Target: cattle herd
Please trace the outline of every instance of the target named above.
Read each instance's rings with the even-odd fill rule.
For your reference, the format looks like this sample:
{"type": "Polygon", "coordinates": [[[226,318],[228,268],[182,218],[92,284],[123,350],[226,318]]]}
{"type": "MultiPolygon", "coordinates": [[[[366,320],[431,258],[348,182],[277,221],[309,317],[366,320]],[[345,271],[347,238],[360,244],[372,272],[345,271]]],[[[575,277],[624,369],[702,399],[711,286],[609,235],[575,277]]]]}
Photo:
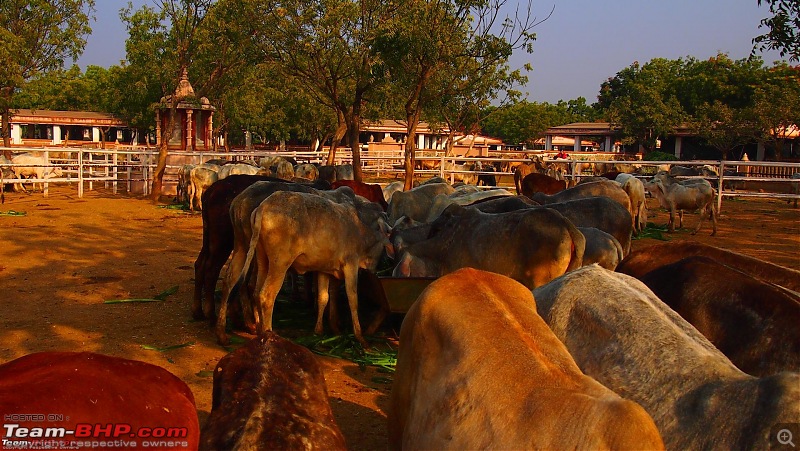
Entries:
{"type": "MultiPolygon", "coordinates": [[[[800,422],[800,272],[718,248],[689,242],[662,244],[631,252],[631,239],[648,224],[645,197],[649,192],[670,215],[669,230],[682,225],[682,211],[700,211],[696,234],[708,214],[716,234],[715,190],[702,176],[686,178],[663,171],[645,182],[629,173],[610,173],[569,186],[554,168],[539,161],[517,167],[516,193],[434,178],[404,192],[397,182],[384,186],[353,181],[352,167],[300,165],[279,158],[252,164],[225,164],[219,161],[180,168],[179,197],[202,212],[203,242],[195,264],[195,285],[191,316],[209,321],[220,343],[228,344],[229,320],[257,337],[219,361],[214,373],[212,411],[200,431],[190,390],[166,370],[133,361],[88,353],[41,353],[0,365],[0,412],[70,410],[63,406],[90,402],[97,406],[83,422],[186,427],[185,447],[205,449],[346,449],[346,444],[332,414],[322,372],[310,351],[272,333],[274,302],[283,283],[305,276],[304,288],[316,287],[316,333],[323,333],[326,311],[330,329],[340,331],[335,307],[341,280],[356,338],[367,348],[359,318],[358,271],[391,273],[393,277],[435,277],[406,314],[400,330],[397,364],[387,414],[389,449],[768,449],[781,426],[800,422]],[[8,384],[3,374],[32,373],[27,383],[8,384]],[[153,391],[155,399],[130,392],[131,385],[153,391]],[[103,382],[103,391],[90,391],[92,378],[103,382]],[[214,296],[220,278],[223,296],[214,296]],[[38,389],[54,395],[32,395],[38,389]],[[152,406],[143,400],[163,399],[152,406]]],[[[389,306],[383,304],[363,332],[372,334],[388,315],[389,306]]]]}

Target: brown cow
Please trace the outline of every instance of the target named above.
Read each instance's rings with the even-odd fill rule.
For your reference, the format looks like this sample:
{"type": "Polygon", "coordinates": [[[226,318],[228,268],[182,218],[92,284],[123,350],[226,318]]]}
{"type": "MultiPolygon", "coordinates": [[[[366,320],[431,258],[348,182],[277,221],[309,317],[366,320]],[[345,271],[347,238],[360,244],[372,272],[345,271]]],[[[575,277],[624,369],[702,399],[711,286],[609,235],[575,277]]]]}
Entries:
{"type": "Polygon", "coordinates": [[[530,197],[534,194],[532,193],[540,192],[550,195],[555,194],[566,189],[567,185],[565,180],[559,180],[544,174],[536,173],[531,173],[524,177],[521,182],[521,194],[530,197]]]}
{"type": "Polygon", "coordinates": [[[71,441],[88,443],[85,447],[100,447],[100,442],[119,442],[119,448],[132,449],[171,449],[192,450],[197,449],[200,431],[193,394],[185,383],[167,370],[149,363],[86,352],[42,352],[27,355],[0,365],[0,417],[4,419],[4,439],[27,441],[30,446],[39,442],[43,449],[55,448],[68,449],[74,446],[71,441]],[[36,414],[42,418],[10,419],[11,415],[36,414]],[[36,435],[36,428],[41,428],[54,435],[36,435]],[[65,444],[46,447],[48,443],[61,441],[65,444]],[[75,431],[65,435],[64,431],[75,431]]]}
{"type": "Polygon", "coordinates": [[[338,180],[332,183],[332,188],[335,189],[341,186],[348,186],[353,190],[355,194],[363,197],[370,201],[378,203],[385,212],[388,208],[388,204],[384,197],[382,187],[377,184],[372,184],[350,180],[338,180]]]}
{"type": "Polygon", "coordinates": [[[734,363],[741,370],[754,376],[767,376],[783,371],[800,372],[800,316],[800,295],[763,281],[707,257],[692,256],[671,264],[665,265],[647,273],[640,278],[658,297],[695,327],[734,363]]]}
{"type": "Polygon", "coordinates": [[[664,265],[695,255],[705,256],[713,259],[720,263],[770,283],[776,284],[800,293],[800,271],[773,264],[756,258],[711,246],[691,241],[661,243],[643,248],[630,253],[619,265],[615,271],[627,274],[640,279],[647,273],[664,265]]]}
{"type": "Polygon", "coordinates": [[[534,300],[528,288],[504,276],[468,268],[441,277],[429,286],[410,309],[401,327],[399,352],[388,412],[389,444],[391,449],[663,449],[662,441],[652,420],[641,407],[620,397],[581,372],[567,351],[537,314],[534,300]]]}
{"type": "Polygon", "coordinates": [[[775,425],[779,423],[797,423],[800,403],[800,374],[786,372],[758,379],[741,371],[692,326],[661,301],[639,280],[592,265],[569,273],[533,291],[538,311],[584,372],[620,395],[639,403],[652,417],[659,429],[667,449],[768,449],[775,425]]]}
{"type": "Polygon", "coordinates": [[[200,450],[261,449],[303,449],[346,450],[345,440],[334,419],[328,398],[324,375],[315,357],[309,350],[271,332],[266,332],[220,360],[214,372],[212,400],[212,409],[202,431],[200,450]]]}

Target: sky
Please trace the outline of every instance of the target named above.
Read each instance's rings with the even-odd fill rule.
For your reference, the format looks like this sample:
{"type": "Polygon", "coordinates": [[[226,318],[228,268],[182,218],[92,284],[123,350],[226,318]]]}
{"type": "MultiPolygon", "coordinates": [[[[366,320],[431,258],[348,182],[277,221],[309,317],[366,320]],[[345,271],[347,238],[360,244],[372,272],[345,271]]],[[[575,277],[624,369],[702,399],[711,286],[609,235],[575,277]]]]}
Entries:
{"type": "MultiPolygon", "coordinates": [[[[761,20],[769,16],[768,8],[754,0],[567,0],[552,1],[533,0],[532,17],[542,20],[556,6],[551,17],[533,29],[537,37],[532,55],[520,51],[511,58],[511,66],[518,69],[528,62],[534,67],[528,74],[529,84],[521,89],[530,101],[554,103],[584,97],[589,104],[594,103],[602,83],[636,61],[643,64],[655,58],[677,59],[689,56],[703,60],[723,52],[734,60],[746,58],[752,50],[752,38],[763,33],[758,27],[761,20]]],[[[119,18],[119,10],[127,5],[129,0],[96,0],[95,20],[83,56],[76,61],[84,70],[87,65],[110,67],[125,59],[126,28],[119,18]]],[[[776,51],[760,55],[768,66],[780,58],[776,51]]],[[[155,7],[154,0],[131,0],[135,8],[145,5],[155,7]]],[[[507,6],[516,6],[515,0],[506,0],[507,6]]],[[[528,4],[522,0],[519,7],[523,8],[528,4]]]]}

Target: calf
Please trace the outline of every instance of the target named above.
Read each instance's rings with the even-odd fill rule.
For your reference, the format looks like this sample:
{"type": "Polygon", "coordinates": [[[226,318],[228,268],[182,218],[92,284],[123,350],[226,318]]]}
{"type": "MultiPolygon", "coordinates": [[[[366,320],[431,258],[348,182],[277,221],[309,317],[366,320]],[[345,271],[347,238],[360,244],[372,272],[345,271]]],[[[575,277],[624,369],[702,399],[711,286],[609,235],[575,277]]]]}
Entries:
{"type": "MultiPolygon", "coordinates": [[[[358,319],[357,281],[359,268],[374,270],[388,242],[385,224],[381,216],[368,209],[360,209],[348,204],[340,204],[313,194],[283,191],[275,193],[264,200],[252,214],[252,235],[245,263],[237,281],[231,288],[229,295],[234,296],[241,287],[252,263],[257,257],[257,268],[256,291],[258,299],[257,310],[259,331],[264,332],[272,329],[272,313],[276,296],[287,272],[291,268],[301,274],[308,271],[317,271],[318,313],[315,332],[322,333],[322,314],[328,302],[329,276],[344,279],[352,318],[355,337],[366,347],[358,319]]],[[[226,304],[224,298],[220,308],[216,331],[219,342],[225,345],[228,341],[224,323],[226,304]]],[[[370,334],[380,324],[377,320],[367,330],[370,334]]]]}
{"type": "Polygon", "coordinates": [[[700,217],[697,227],[691,233],[696,234],[702,226],[707,212],[712,222],[712,236],[716,234],[717,224],[716,191],[705,179],[693,179],[682,181],[670,181],[656,177],[645,185],[645,189],[651,193],[659,202],[661,206],[669,211],[670,218],[668,224],[668,232],[674,232],[675,226],[675,212],[678,212],[679,227],[682,227],[683,210],[699,211],[700,217]]]}
{"type": "Polygon", "coordinates": [[[334,419],[329,402],[324,376],[316,359],[309,350],[271,332],[266,332],[220,360],[214,371],[211,411],[203,428],[200,440],[200,450],[263,449],[307,449],[346,450],[345,440],[334,419]]]}
{"type": "Polygon", "coordinates": [[[189,206],[190,210],[194,210],[196,205],[202,211],[202,196],[204,191],[208,189],[211,185],[219,179],[218,174],[220,166],[208,164],[202,164],[196,166],[190,170],[190,181],[188,186],[189,206]]]}
{"type": "Polygon", "coordinates": [[[525,209],[499,214],[490,214],[452,204],[431,226],[430,237],[407,247],[394,270],[394,275],[400,277],[438,277],[464,267],[471,267],[503,274],[531,288],[539,286],[566,272],[581,267],[585,246],[585,239],[573,224],[556,211],[547,208],[525,209]]]}
{"type": "Polygon", "coordinates": [[[534,193],[539,192],[550,195],[555,194],[566,189],[566,181],[557,179],[544,174],[536,173],[530,173],[523,178],[520,184],[521,194],[531,198],[534,193]]]}
{"type": "Polygon", "coordinates": [[[619,396],[582,373],[567,351],[537,314],[534,300],[528,288],[504,276],[466,267],[434,281],[410,308],[401,327],[399,352],[388,412],[389,448],[398,449],[664,449],[654,422],[641,407],[619,396]]]}
{"type": "Polygon", "coordinates": [[[783,371],[800,372],[800,330],[797,326],[800,322],[800,295],[763,281],[706,257],[693,256],[652,270],[640,278],[658,297],[690,323],[721,351],[740,369],[746,373],[757,376],[767,376],[783,371]]]}
{"type": "Polygon", "coordinates": [[[539,313],[585,373],[620,395],[638,403],[650,414],[658,427],[667,449],[768,449],[775,424],[797,422],[800,402],[800,373],[784,373],[759,379],[743,373],[693,327],[662,302],[641,281],[592,265],[569,273],[533,291],[539,313]]]}
{"type": "Polygon", "coordinates": [[[194,319],[200,320],[206,318],[215,320],[214,305],[214,294],[217,281],[222,268],[233,250],[234,235],[230,212],[230,207],[233,199],[249,186],[258,181],[280,181],[282,180],[266,176],[233,175],[211,185],[203,194],[202,199],[206,207],[202,210],[203,232],[202,246],[194,265],[194,293],[191,311],[194,319]]]}
{"type": "MultiPolygon", "coordinates": [[[[13,435],[27,429],[27,437],[36,437],[35,429],[76,431],[76,435],[67,439],[61,438],[65,443],[78,436],[79,425],[91,426],[89,433],[101,431],[98,439],[84,439],[88,442],[126,441],[125,449],[140,449],[167,448],[166,441],[173,442],[169,449],[197,449],[199,438],[199,424],[193,394],[185,383],[165,369],[148,363],[87,352],[40,352],[21,357],[0,366],[0,415],[4,420],[4,440],[23,435],[13,435]],[[36,422],[7,420],[10,415],[30,414],[51,414],[36,422]],[[152,432],[148,439],[135,438],[137,433],[152,432]],[[11,425],[16,425],[12,433],[8,433],[11,425]]],[[[38,441],[56,441],[40,435],[38,441]]]]}

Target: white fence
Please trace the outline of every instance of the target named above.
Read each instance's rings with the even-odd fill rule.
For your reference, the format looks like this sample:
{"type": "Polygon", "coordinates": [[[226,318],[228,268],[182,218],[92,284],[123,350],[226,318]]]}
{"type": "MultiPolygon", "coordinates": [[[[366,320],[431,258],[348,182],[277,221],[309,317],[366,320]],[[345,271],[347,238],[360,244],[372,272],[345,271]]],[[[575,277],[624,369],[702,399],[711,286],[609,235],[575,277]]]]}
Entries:
{"type": "MultiPolygon", "coordinates": [[[[791,178],[792,174],[800,172],[800,163],[737,161],[609,161],[607,156],[580,153],[567,160],[544,159],[550,163],[554,163],[564,169],[565,177],[575,183],[584,177],[596,175],[615,169],[621,169],[625,172],[638,171],[640,178],[647,179],[658,170],[674,165],[691,167],[710,166],[716,169],[718,175],[710,179],[718,191],[718,207],[724,197],[760,197],[798,199],[798,180],[791,178]]],[[[44,179],[43,194],[48,195],[48,184],[76,184],[78,196],[82,197],[85,189],[93,190],[98,182],[115,193],[121,191],[150,194],[152,174],[157,161],[157,151],[152,148],[123,147],[111,150],[67,148],[14,148],[11,153],[37,152],[45,156],[48,168],[59,167],[63,173],[61,177],[44,179]]],[[[529,162],[529,158],[489,157],[446,157],[439,152],[423,150],[418,153],[416,160],[423,168],[415,170],[415,175],[423,177],[438,176],[452,182],[462,175],[493,175],[498,179],[498,187],[513,189],[513,165],[529,162]],[[466,168],[477,163],[502,169],[493,171],[476,171],[466,168]]],[[[217,158],[237,161],[252,160],[275,155],[293,158],[299,162],[324,163],[328,153],[312,152],[276,152],[236,151],[231,153],[217,152],[170,153],[170,159],[198,163],[217,158]]],[[[363,173],[376,177],[402,177],[404,158],[402,151],[362,152],[361,162],[363,173]]],[[[168,165],[164,179],[165,185],[177,182],[178,165],[168,165]]],[[[335,164],[352,163],[352,157],[349,149],[339,149],[335,164]]],[[[35,179],[4,178],[2,183],[16,183],[29,184],[42,182],[35,179]]],[[[0,169],[9,169],[20,165],[0,164],[0,169]]],[[[541,155],[546,157],[551,154],[542,151],[541,155]]]]}

